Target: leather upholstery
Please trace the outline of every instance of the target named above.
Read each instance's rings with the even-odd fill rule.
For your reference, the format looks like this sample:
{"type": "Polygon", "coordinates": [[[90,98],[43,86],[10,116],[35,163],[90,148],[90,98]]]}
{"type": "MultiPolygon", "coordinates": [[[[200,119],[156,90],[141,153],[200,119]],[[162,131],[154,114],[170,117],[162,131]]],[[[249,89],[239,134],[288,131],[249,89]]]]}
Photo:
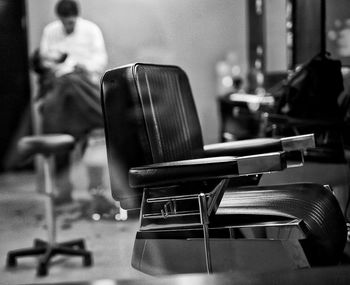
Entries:
{"type": "Polygon", "coordinates": [[[270,216],[289,217],[302,219],[306,226],[307,239],[301,241],[302,245],[310,264],[314,266],[319,265],[324,265],[337,264],[344,249],[347,231],[345,220],[338,203],[333,193],[327,188],[317,184],[311,183],[297,183],[293,184],[254,187],[243,187],[237,190],[226,191],[221,202],[214,218],[213,225],[224,224],[228,225],[230,219],[232,223],[232,215],[270,216]]]}
{"type": "Polygon", "coordinates": [[[120,67],[106,72],[102,80],[101,88],[102,106],[104,117],[106,140],[112,192],[113,197],[120,202],[124,208],[129,209],[140,208],[142,196],[142,189],[130,188],[128,173],[130,168],[156,163],[216,156],[217,155],[248,155],[259,154],[263,152],[275,152],[284,151],[280,139],[263,139],[253,140],[244,144],[240,142],[203,146],[201,129],[188,78],[185,72],[177,66],[168,66],[137,63],[120,67]]]}
{"type": "Polygon", "coordinates": [[[202,157],[203,145],[201,130],[197,113],[192,96],[188,96],[191,92],[190,86],[187,77],[184,72],[175,67],[168,67],[160,69],[156,66],[139,64],[134,67],[135,81],[141,103],[143,113],[154,163],[161,162],[202,157]]]}
{"type": "Polygon", "coordinates": [[[270,153],[263,156],[259,155],[255,156],[239,157],[225,156],[206,158],[193,159],[153,164],[140,167],[131,168],[129,172],[129,183],[131,187],[146,187],[184,183],[192,181],[200,181],[212,179],[225,178],[256,173],[282,170],[286,168],[285,154],[282,152],[280,153],[270,153]]]}
{"type": "Polygon", "coordinates": [[[102,82],[102,107],[104,115],[108,156],[108,162],[114,173],[118,173],[117,178],[111,180],[112,191],[113,197],[120,201],[124,208],[140,208],[142,194],[142,190],[129,188],[127,171],[132,167],[148,164],[184,159],[199,158],[203,156],[203,143],[200,125],[187,76],[182,70],[173,66],[159,67],[155,65],[143,64],[134,64],[107,72],[104,76],[102,82]]]}

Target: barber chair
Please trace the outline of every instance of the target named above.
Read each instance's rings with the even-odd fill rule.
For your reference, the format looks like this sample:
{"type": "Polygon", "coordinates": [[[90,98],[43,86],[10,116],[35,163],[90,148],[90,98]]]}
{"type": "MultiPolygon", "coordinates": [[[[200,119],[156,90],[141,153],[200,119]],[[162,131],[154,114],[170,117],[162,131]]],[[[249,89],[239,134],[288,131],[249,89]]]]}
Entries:
{"type": "Polygon", "coordinates": [[[35,155],[42,155],[43,159],[44,180],[46,200],[45,201],[45,213],[48,235],[47,242],[40,239],[34,239],[34,246],[30,248],[20,249],[9,251],[7,257],[7,267],[11,268],[17,266],[17,258],[31,256],[40,256],[37,271],[37,276],[46,276],[48,272],[50,260],[57,255],[79,256],[83,258],[83,266],[91,266],[93,261],[91,252],[85,249],[85,243],[83,239],[80,239],[58,243],[56,241],[55,215],[53,205],[53,182],[51,166],[53,157],[58,153],[67,152],[73,149],[75,142],[73,136],[61,134],[63,135],[43,135],[23,137],[18,144],[19,155],[24,161],[35,155]]]}
{"type": "Polygon", "coordinates": [[[204,146],[198,117],[187,76],[183,70],[175,66],[157,65],[137,63],[107,71],[102,80],[102,105],[104,117],[108,161],[113,197],[127,209],[140,209],[140,227],[136,235],[131,266],[145,273],[155,275],[243,270],[265,271],[289,268],[303,268],[311,266],[337,264],[342,254],[346,240],[346,227],[343,215],[330,187],[311,183],[287,184],[261,187],[257,186],[262,174],[283,170],[290,166],[288,158],[315,146],[312,135],[298,136],[279,139],[268,138],[209,145],[204,146]]]}

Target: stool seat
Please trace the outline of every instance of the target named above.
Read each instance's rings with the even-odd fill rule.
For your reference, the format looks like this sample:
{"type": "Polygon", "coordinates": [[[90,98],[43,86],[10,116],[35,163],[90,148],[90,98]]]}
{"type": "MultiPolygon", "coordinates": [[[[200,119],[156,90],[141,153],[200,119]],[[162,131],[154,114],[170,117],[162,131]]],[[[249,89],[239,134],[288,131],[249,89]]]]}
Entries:
{"type": "Polygon", "coordinates": [[[18,151],[20,156],[24,158],[28,158],[33,155],[37,154],[41,154],[46,156],[68,151],[74,149],[75,139],[71,135],[65,134],[46,134],[44,135],[26,136],[20,139],[18,143],[18,151]]]}

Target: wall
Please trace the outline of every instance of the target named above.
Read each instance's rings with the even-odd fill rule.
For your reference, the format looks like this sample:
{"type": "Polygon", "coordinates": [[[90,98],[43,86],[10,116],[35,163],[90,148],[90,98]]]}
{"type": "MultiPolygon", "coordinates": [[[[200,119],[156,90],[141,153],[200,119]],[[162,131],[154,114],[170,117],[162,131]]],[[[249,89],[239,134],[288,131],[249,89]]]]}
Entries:
{"type": "MultiPolygon", "coordinates": [[[[208,0],[80,0],[82,7],[82,16],[97,23],[103,31],[109,56],[109,68],[138,61],[175,64],[180,66],[188,73],[200,117],[205,143],[212,143],[218,141],[218,113],[215,99],[216,95],[216,83],[215,66],[216,62],[223,59],[229,50],[235,50],[244,68],[246,64],[246,39],[245,0],[222,0],[218,1],[208,0]]],[[[29,43],[30,52],[38,46],[43,26],[54,19],[53,7],[56,0],[27,0],[29,43]]]]}
{"type": "Polygon", "coordinates": [[[29,102],[30,98],[27,62],[27,46],[25,26],[21,25],[21,20],[25,14],[24,5],[24,1],[0,0],[0,89],[0,172],[4,171],[12,167],[15,159],[16,142],[19,135],[23,135],[25,131],[30,125],[27,115],[26,108],[29,102]]]}

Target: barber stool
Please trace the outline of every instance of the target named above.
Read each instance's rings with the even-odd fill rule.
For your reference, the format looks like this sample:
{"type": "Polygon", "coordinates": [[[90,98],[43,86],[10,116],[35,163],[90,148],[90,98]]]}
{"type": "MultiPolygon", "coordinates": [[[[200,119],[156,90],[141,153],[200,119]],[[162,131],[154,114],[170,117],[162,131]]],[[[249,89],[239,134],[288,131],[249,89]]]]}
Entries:
{"type": "Polygon", "coordinates": [[[34,239],[34,246],[29,248],[13,250],[7,253],[7,267],[15,267],[17,264],[17,258],[20,257],[39,255],[40,256],[37,269],[37,276],[44,276],[48,274],[48,268],[51,258],[57,255],[79,256],[83,257],[83,266],[91,266],[93,262],[91,252],[85,249],[85,244],[83,239],[79,239],[60,243],[56,243],[56,235],[55,216],[53,204],[53,180],[50,166],[50,162],[56,154],[69,151],[74,147],[75,142],[73,136],[60,134],[58,135],[48,135],[28,136],[21,139],[18,144],[19,153],[24,160],[38,154],[43,156],[43,167],[45,184],[45,193],[47,197],[45,200],[45,211],[48,233],[48,241],[44,241],[39,239],[34,239]]]}

